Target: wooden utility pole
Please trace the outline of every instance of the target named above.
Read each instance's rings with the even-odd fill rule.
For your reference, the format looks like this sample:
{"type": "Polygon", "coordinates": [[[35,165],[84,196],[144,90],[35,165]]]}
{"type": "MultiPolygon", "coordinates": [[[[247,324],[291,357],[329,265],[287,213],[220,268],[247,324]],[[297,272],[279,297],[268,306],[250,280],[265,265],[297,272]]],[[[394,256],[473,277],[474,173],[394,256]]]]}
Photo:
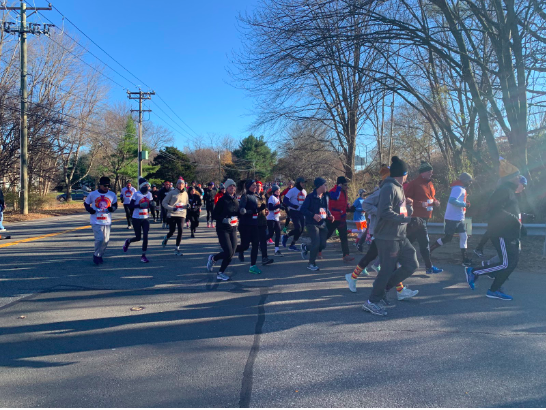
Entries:
{"type": "Polygon", "coordinates": [[[28,214],[29,184],[28,171],[28,132],[27,109],[27,100],[28,96],[27,83],[27,33],[38,35],[41,34],[49,35],[49,28],[55,26],[51,24],[44,24],[42,29],[40,24],[27,24],[27,10],[35,12],[44,10],[48,11],[52,10],[51,4],[47,7],[34,7],[28,8],[25,2],[21,0],[20,7],[2,7],[6,10],[13,11],[19,11],[20,19],[20,26],[17,30],[15,22],[4,22],[3,31],[12,34],[18,34],[20,38],[20,72],[21,90],[20,135],[20,212],[25,215],[28,214]]]}
{"type": "Polygon", "coordinates": [[[139,111],[139,118],[138,141],[138,177],[142,176],[142,141],[142,112],[151,112],[151,110],[142,110],[142,100],[151,100],[151,96],[156,94],[153,92],[142,92],[140,89],[139,92],[131,92],[127,91],[128,97],[130,99],[139,99],[139,110],[131,110],[131,112],[139,111]]]}

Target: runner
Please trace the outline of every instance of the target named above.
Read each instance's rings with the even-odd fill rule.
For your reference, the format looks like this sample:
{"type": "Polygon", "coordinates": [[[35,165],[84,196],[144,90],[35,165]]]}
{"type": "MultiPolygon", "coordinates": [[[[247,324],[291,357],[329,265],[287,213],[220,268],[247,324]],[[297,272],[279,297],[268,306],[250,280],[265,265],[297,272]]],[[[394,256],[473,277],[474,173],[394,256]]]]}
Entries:
{"type": "Polygon", "coordinates": [[[277,185],[273,185],[271,189],[272,194],[269,198],[268,203],[268,208],[269,212],[267,215],[268,236],[270,240],[275,234],[275,251],[274,255],[278,257],[283,257],[283,256],[279,248],[281,232],[280,223],[281,202],[280,201],[280,187],[277,185]]]}
{"type": "Polygon", "coordinates": [[[267,200],[264,194],[263,189],[263,185],[261,181],[257,181],[257,190],[258,214],[258,224],[259,244],[262,256],[262,265],[267,265],[273,263],[275,259],[268,258],[267,247],[268,247],[267,216],[268,212],[267,205],[267,200]]]}
{"type": "Polygon", "coordinates": [[[215,200],[214,202],[215,196],[214,182],[210,181],[204,191],[203,199],[205,204],[207,215],[207,228],[214,228],[212,213],[214,208],[215,200]]]}
{"type": "Polygon", "coordinates": [[[486,297],[504,300],[513,300],[513,297],[506,294],[502,286],[517,266],[521,247],[520,239],[522,232],[521,215],[519,205],[515,193],[518,188],[520,180],[520,173],[518,168],[501,158],[499,170],[499,175],[501,179],[499,187],[493,193],[488,202],[488,212],[489,218],[487,231],[494,246],[497,251],[499,263],[485,267],[465,267],[465,273],[470,289],[475,290],[475,281],[484,274],[494,277],[494,281],[486,293],[486,297]]]}
{"type": "Polygon", "coordinates": [[[336,229],[338,230],[341,243],[341,247],[343,256],[342,259],[344,263],[348,263],[354,260],[354,257],[350,256],[350,252],[348,242],[348,235],[346,219],[347,217],[347,212],[351,212],[354,211],[354,207],[349,208],[347,195],[348,181],[344,176],[337,177],[336,186],[329,191],[329,209],[334,219],[331,221],[326,221],[326,226],[328,230],[328,238],[330,238],[336,229]]]}
{"type": "Polygon", "coordinates": [[[325,178],[317,177],[314,181],[315,190],[309,195],[306,198],[300,209],[301,214],[305,217],[305,225],[311,240],[311,245],[301,244],[301,255],[304,260],[309,252],[309,261],[307,269],[318,272],[319,268],[316,264],[316,260],[318,253],[325,249],[327,241],[328,231],[325,221],[329,220],[334,223],[334,217],[331,213],[328,204],[327,186],[325,178]]]}
{"type": "Polygon", "coordinates": [[[396,156],[393,156],[390,168],[390,177],[386,178],[380,190],[377,215],[378,220],[374,232],[375,241],[379,255],[381,268],[373,284],[372,290],[367,302],[363,304],[362,309],[375,315],[386,316],[387,312],[379,302],[386,306],[390,305],[387,296],[387,292],[415,272],[419,266],[415,250],[406,237],[406,228],[411,219],[413,200],[405,197],[402,184],[407,180],[408,165],[396,156]]]}
{"type": "Polygon", "coordinates": [[[295,183],[293,180],[290,180],[287,188],[284,189],[280,194],[279,200],[281,201],[281,209],[285,211],[286,212],[286,216],[285,223],[283,230],[283,234],[286,234],[288,231],[288,227],[291,219],[290,218],[289,208],[283,205],[284,196],[294,187],[295,183]]]}
{"type": "Polygon", "coordinates": [[[461,253],[463,262],[463,266],[472,266],[472,261],[467,256],[467,243],[468,237],[466,232],[466,228],[464,223],[465,219],[466,208],[470,207],[470,204],[467,200],[467,188],[472,184],[473,180],[472,176],[467,173],[462,173],[457,180],[451,184],[452,188],[445,214],[445,236],[437,240],[430,248],[431,253],[439,247],[452,241],[454,234],[458,233],[459,237],[461,253]]]}
{"type": "MultiPolygon", "coordinates": [[[[483,249],[485,245],[489,240],[490,236],[487,230],[482,237],[479,243],[474,252],[479,258],[484,258],[483,249]]],[[[518,190],[516,190],[516,194],[521,194],[526,188],[528,183],[526,178],[522,174],[520,177],[518,190]]],[[[534,220],[535,216],[531,214],[521,213],[522,217],[522,223],[524,219],[525,220],[534,220]]],[[[483,267],[493,263],[498,263],[497,256],[496,256],[491,260],[482,262],[483,267]]],[[[520,197],[517,196],[519,201],[520,197]]]]}
{"type": "Polygon", "coordinates": [[[159,191],[154,183],[152,186],[151,194],[152,196],[152,200],[150,203],[150,207],[152,219],[153,222],[158,222],[159,220],[160,209],[161,205],[159,199],[159,191]]]}
{"type": "MultiPolygon", "coordinates": [[[[362,209],[368,214],[368,229],[366,235],[366,239],[371,241],[370,246],[367,252],[361,259],[352,273],[345,274],[345,278],[348,283],[351,292],[356,292],[356,286],[358,277],[362,274],[369,276],[367,269],[368,265],[372,264],[372,268],[378,272],[380,268],[378,260],[378,254],[377,245],[373,236],[377,221],[377,207],[379,202],[380,188],[385,180],[390,174],[389,168],[384,164],[380,171],[380,176],[381,180],[377,189],[370,195],[362,201],[362,209]]],[[[417,295],[420,291],[409,289],[401,282],[396,285],[397,297],[399,301],[413,297],[417,295]]],[[[363,239],[362,242],[367,241],[363,239]]]]}
{"type": "Polygon", "coordinates": [[[181,177],[177,182],[177,188],[168,192],[162,203],[162,206],[167,209],[168,213],[169,227],[169,231],[162,241],[162,246],[166,247],[169,238],[173,236],[175,230],[178,229],[176,241],[175,255],[179,256],[183,256],[180,249],[180,244],[182,236],[184,222],[186,215],[189,201],[187,193],[185,189],[185,182],[181,177]]]}
{"type": "Polygon", "coordinates": [[[166,195],[172,190],[170,181],[164,181],[163,186],[159,191],[158,196],[158,204],[160,208],[161,215],[162,227],[163,229],[167,227],[168,227],[168,222],[167,217],[168,213],[167,209],[162,206],[162,203],[166,195]]]}
{"type": "Polygon", "coordinates": [[[135,234],[135,237],[126,240],[122,250],[127,253],[130,244],[136,242],[143,240],[141,262],[144,263],[150,263],[146,256],[146,253],[148,245],[148,235],[150,226],[149,221],[149,212],[150,204],[153,200],[152,194],[149,190],[149,183],[143,177],[139,177],[139,191],[134,194],[130,203],[129,206],[133,211],[132,217],[135,234]]]}
{"type": "Polygon", "coordinates": [[[367,227],[366,214],[362,207],[363,202],[365,198],[366,190],[361,188],[359,190],[359,194],[358,198],[354,201],[353,206],[355,210],[353,217],[353,221],[356,223],[357,239],[354,241],[358,251],[362,251],[365,240],[365,235],[364,235],[367,231],[367,227]]]}
{"type": "Polygon", "coordinates": [[[98,190],[94,191],[89,194],[84,202],[85,209],[90,213],[90,220],[95,240],[95,250],[93,256],[93,262],[98,265],[103,263],[103,256],[108,245],[110,236],[111,224],[111,215],[118,207],[116,194],[109,190],[111,180],[107,177],[101,177],[99,181],[99,186],[98,190]]]}
{"type": "Polygon", "coordinates": [[[432,265],[430,254],[430,245],[427,227],[428,221],[432,216],[434,206],[438,208],[441,204],[435,197],[435,189],[432,182],[433,168],[429,163],[422,161],[418,172],[419,176],[404,186],[404,192],[407,198],[411,198],[414,202],[414,209],[412,217],[412,222],[408,225],[407,234],[408,240],[412,243],[417,241],[419,245],[420,253],[424,261],[426,269],[426,274],[435,274],[443,272],[443,270],[432,265]]]}
{"type": "Polygon", "coordinates": [[[304,187],[306,180],[302,177],[296,178],[296,185],[286,193],[283,200],[283,204],[288,209],[294,228],[291,232],[282,236],[282,244],[285,248],[289,237],[293,237],[291,244],[289,249],[293,251],[300,251],[295,245],[302,233],[305,222],[304,218],[300,211],[300,208],[304,201],[307,195],[304,187]]]}
{"type": "Polygon", "coordinates": [[[239,221],[239,203],[235,197],[236,185],[233,180],[228,179],[220,186],[225,188],[226,194],[221,196],[216,203],[213,213],[213,217],[216,222],[216,230],[218,238],[222,251],[215,255],[209,255],[207,263],[207,269],[212,273],[215,262],[222,259],[222,264],[216,276],[217,280],[221,280],[226,281],[231,279],[225,272],[231,261],[235,252],[237,245],[237,228],[239,221]]]}
{"type": "Polygon", "coordinates": [[[131,216],[132,212],[129,207],[133,194],[137,192],[135,188],[132,185],[130,181],[127,180],[126,187],[122,188],[120,195],[120,200],[122,201],[124,208],[128,225],[127,229],[132,229],[132,220],[131,216]]]}
{"type": "Polygon", "coordinates": [[[226,193],[226,189],[225,184],[220,183],[219,189],[214,198],[215,207],[220,198],[226,193]]]}
{"type": "Polygon", "coordinates": [[[188,220],[190,221],[191,238],[195,238],[195,231],[199,224],[199,220],[202,203],[201,196],[197,190],[197,189],[193,187],[188,187],[188,195],[189,207],[187,213],[188,220]]]}
{"type": "Polygon", "coordinates": [[[240,215],[239,231],[241,239],[241,243],[237,247],[236,251],[239,255],[239,260],[244,263],[244,253],[251,245],[251,263],[249,272],[253,274],[262,274],[261,270],[256,265],[259,246],[258,219],[259,210],[256,193],[257,187],[256,181],[253,180],[241,181],[244,182],[244,191],[239,202],[240,215]]]}

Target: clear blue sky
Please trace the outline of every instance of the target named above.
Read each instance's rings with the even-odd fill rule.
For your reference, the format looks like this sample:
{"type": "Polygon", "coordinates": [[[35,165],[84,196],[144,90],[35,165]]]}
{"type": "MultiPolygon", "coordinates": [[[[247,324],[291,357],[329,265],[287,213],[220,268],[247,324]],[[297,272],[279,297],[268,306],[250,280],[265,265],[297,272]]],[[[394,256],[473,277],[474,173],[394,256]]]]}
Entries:
{"type": "MultiPolygon", "coordinates": [[[[52,4],[104,49],[159,94],[196,133],[204,136],[210,133],[222,135],[228,134],[237,139],[247,136],[253,117],[249,116],[253,103],[243,92],[228,84],[231,80],[226,70],[232,51],[240,48],[240,35],[238,31],[236,17],[239,12],[252,11],[258,0],[220,0],[204,1],[174,0],[162,2],[146,0],[95,0],[91,2],[76,0],[53,0],[52,4]]],[[[124,71],[80,34],[71,24],[65,21],[64,28],[71,36],[75,36],[95,54],[129,79],[140,85],[138,81],[124,71]]],[[[62,16],[54,10],[42,12],[59,27],[62,27],[62,16]]],[[[127,99],[124,90],[113,84],[111,95],[112,100],[127,99]]],[[[175,145],[182,148],[188,144],[188,139],[182,131],[175,133],[175,145]]],[[[106,69],[106,73],[122,85],[136,92],[135,86],[106,69]]],[[[150,108],[172,125],[171,129],[180,130],[153,103],[150,108]]],[[[182,122],[154,96],[155,101],[177,122],[182,122]]],[[[29,4],[35,3],[37,7],[47,6],[47,0],[27,0],[29,4]]],[[[152,114],[151,119],[158,124],[166,125],[152,114]]],[[[35,16],[28,20],[38,22],[35,16]]],[[[143,92],[148,90],[142,85],[143,92]]]]}

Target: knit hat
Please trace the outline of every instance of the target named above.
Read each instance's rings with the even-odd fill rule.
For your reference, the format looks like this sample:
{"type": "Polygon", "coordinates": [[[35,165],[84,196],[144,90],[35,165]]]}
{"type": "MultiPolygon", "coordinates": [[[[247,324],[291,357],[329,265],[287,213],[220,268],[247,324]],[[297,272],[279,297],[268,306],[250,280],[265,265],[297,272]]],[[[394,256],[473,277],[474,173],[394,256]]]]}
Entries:
{"type": "Polygon", "coordinates": [[[104,176],[102,177],[101,177],[99,181],[99,185],[110,185],[110,178],[105,176],[104,176]]]}
{"type": "Polygon", "coordinates": [[[321,177],[317,177],[314,181],[314,184],[315,188],[319,188],[320,187],[326,183],[326,181],[325,179],[321,177]]]}
{"type": "Polygon", "coordinates": [[[421,161],[418,171],[419,174],[427,172],[433,170],[433,168],[429,163],[425,161],[421,161]]]}
{"type": "Polygon", "coordinates": [[[360,196],[364,193],[368,192],[364,189],[362,187],[360,190],[359,188],[358,195],[360,196]]]}
{"type": "Polygon", "coordinates": [[[144,186],[149,184],[147,180],[141,176],[139,176],[138,181],[139,185],[139,189],[140,189],[144,186]]]}
{"type": "Polygon", "coordinates": [[[273,185],[271,188],[271,192],[275,193],[274,192],[281,189],[280,188],[278,185],[277,185],[273,185]]]}
{"type": "Polygon", "coordinates": [[[296,184],[299,183],[305,183],[306,181],[304,177],[298,177],[296,180],[296,184]]]}
{"type": "Polygon", "coordinates": [[[337,185],[341,184],[344,184],[348,182],[348,180],[343,176],[339,176],[337,179],[336,185],[337,183],[337,185]]]}
{"type": "Polygon", "coordinates": [[[397,156],[393,156],[392,158],[392,162],[390,168],[390,176],[393,177],[401,177],[408,174],[408,167],[407,163],[402,160],[398,157],[397,156]]]}
{"type": "Polygon", "coordinates": [[[518,168],[511,164],[503,158],[501,156],[499,159],[500,164],[499,167],[499,174],[500,178],[507,180],[508,180],[521,174],[518,168]]]}
{"type": "Polygon", "coordinates": [[[223,186],[226,190],[229,186],[236,186],[236,184],[232,179],[228,179],[224,182],[223,186]]]}
{"type": "Polygon", "coordinates": [[[219,190],[225,189],[225,185],[222,183],[220,183],[219,188],[219,190]]]}
{"type": "Polygon", "coordinates": [[[383,164],[381,168],[379,173],[381,180],[385,180],[385,178],[386,178],[390,175],[390,171],[389,167],[385,164],[383,164]]]}
{"type": "MultiPolygon", "coordinates": [[[[248,190],[253,183],[257,183],[256,182],[255,180],[247,180],[245,183],[245,188],[248,190]]],[[[226,187],[227,189],[227,184],[226,187]]]]}
{"type": "Polygon", "coordinates": [[[526,176],[525,178],[522,174],[520,177],[520,181],[519,181],[523,186],[527,186],[528,184],[528,180],[527,182],[526,176]]]}
{"type": "Polygon", "coordinates": [[[182,183],[185,184],[185,182],[183,178],[182,177],[178,177],[180,178],[177,180],[176,186],[177,186],[182,183]]]}
{"type": "Polygon", "coordinates": [[[473,182],[473,178],[470,174],[466,173],[462,173],[461,175],[460,173],[459,180],[463,183],[473,182]]]}

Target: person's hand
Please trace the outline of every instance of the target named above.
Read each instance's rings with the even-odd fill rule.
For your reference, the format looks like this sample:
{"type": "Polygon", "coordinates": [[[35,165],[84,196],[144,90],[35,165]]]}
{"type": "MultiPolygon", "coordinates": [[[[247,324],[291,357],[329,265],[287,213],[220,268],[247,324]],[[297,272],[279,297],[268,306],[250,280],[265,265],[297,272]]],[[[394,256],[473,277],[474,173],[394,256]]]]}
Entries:
{"type": "Polygon", "coordinates": [[[440,207],[441,203],[440,205],[440,201],[436,200],[435,199],[433,203],[435,207],[440,207]]]}
{"type": "Polygon", "coordinates": [[[317,214],[315,214],[314,217],[313,217],[316,222],[320,222],[322,218],[321,219],[321,215],[317,214]]]}
{"type": "Polygon", "coordinates": [[[115,208],[113,207],[108,207],[107,210],[111,213],[113,213],[115,210],[115,208]]]}
{"type": "Polygon", "coordinates": [[[91,214],[96,214],[96,210],[92,209],[91,208],[88,212],[91,214]]]}
{"type": "Polygon", "coordinates": [[[329,222],[334,222],[335,220],[334,216],[332,215],[331,214],[329,218],[327,218],[331,221],[329,222]]]}
{"type": "Polygon", "coordinates": [[[409,198],[406,198],[406,204],[410,206],[414,205],[413,204],[413,199],[409,198]]]}

